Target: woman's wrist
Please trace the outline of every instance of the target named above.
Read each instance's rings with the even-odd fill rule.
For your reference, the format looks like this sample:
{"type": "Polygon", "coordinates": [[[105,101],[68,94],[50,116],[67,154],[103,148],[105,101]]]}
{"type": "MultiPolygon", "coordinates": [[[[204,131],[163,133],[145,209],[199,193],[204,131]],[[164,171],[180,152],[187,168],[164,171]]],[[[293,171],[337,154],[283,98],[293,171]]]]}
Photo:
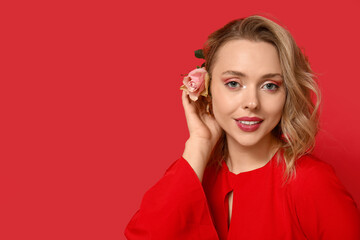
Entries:
{"type": "Polygon", "coordinates": [[[202,181],[203,174],[210,156],[212,148],[210,142],[204,139],[198,139],[190,138],[186,141],[185,145],[185,149],[184,152],[182,156],[189,164],[193,169],[197,175],[200,181],[202,181]]]}

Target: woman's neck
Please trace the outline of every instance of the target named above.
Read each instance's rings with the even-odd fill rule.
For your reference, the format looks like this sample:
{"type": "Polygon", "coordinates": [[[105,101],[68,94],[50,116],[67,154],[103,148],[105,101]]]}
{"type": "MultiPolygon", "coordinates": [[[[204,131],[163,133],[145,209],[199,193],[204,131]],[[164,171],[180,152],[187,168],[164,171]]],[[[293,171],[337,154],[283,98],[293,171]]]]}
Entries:
{"type": "Polygon", "coordinates": [[[273,136],[270,134],[264,138],[255,145],[251,146],[245,146],[241,145],[234,139],[228,136],[227,137],[227,143],[229,154],[229,156],[226,162],[230,171],[236,174],[253,170],[264,166],[268,163],[279,148],[279,141],[273,136]]]}

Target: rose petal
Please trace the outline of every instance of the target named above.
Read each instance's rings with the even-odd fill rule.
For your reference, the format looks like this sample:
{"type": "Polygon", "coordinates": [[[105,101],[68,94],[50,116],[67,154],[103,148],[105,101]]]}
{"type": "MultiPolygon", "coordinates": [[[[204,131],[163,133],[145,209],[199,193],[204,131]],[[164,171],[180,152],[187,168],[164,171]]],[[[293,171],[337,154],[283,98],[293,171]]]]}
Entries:
{"type": "Polygon", "coordinates": [[[198,98],[197,94],[194,94],[190,92],[189,95],[190,99],[193,101],[197,101],[198,99],[198,98]]]}
{"type": "Polygon", "coordinates": [[[198,68],[191,71],[188,75],[184,77],[183,82],[184,85],[179,88],[187,92],[191,100],[196,101],[197,101],[199,96],[201,95],[206,97],[208,94],[209,76],[205,68],[204,67],[202,68],[198,68]]]}
{"type": "Polygon", "coordinates": [[[186,85],[187,85],[187,83],[192,79],[188,76],[185,76],[183,79],[183,84],[186,85]]]}
{"type": "Polygon", "coordinates": [[[188,90],[186,86],[184,85],[183,84],[180,88],[180,90],[182,90],[188,92],[188,90]]]}

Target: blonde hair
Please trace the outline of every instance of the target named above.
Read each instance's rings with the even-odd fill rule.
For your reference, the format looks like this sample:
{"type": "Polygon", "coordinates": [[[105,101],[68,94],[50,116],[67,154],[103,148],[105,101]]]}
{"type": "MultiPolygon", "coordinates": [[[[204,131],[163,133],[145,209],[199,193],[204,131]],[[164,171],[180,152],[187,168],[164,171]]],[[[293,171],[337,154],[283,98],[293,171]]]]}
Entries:
{"type": "MultiPolygon", "coordinates": [[[[280,149],[286,164],[286,168],[284,174],[286,181],[291,177],[296,174],[295,167],[295,163],[297,159],[306,154],[311,152],[315,143],[315,137],[318,131],[319,122],[318,117],[318,111],[320,103],[320,93],[315,78],[315,74],[311,69],[307,58],[296,44],[290,33],[283,27],[273,21],[258,15],[254,15],[245,18],[234,20],[230,22],[220,29],[210,34],[204,46],[203,50],[205,58],[205,66],[210,76],[210,82],[213,67],[216,60],[216,54],[219,48],[227,42],[231,40],[242,39],[253,41],[262,41],[270,43],[277,49],[283,74],[286,93],[286,98],[282,116],[278,125],[273,129],[272,133],[280,142],[280,149]],[[314,97],[315,103],[312,100],[314,97]]],[[[217,163],[220,166],[222,159],[227,159],[228,153],[225,134],[224,131],[211,153],[209,164],[217,163]]],[[[201,113],[205,112],[206,106],[211,98],[200,98],[195,104],[201,113]]],[[[211,97],[211,88],[209,91],[211,97]]]]}

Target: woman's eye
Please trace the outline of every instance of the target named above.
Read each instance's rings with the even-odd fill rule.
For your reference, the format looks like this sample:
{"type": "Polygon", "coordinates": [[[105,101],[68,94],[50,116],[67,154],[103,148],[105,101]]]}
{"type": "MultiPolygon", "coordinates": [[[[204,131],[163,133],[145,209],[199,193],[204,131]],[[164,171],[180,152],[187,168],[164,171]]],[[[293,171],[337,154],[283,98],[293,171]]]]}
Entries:
{"type": "Polygon", "coordinates": [[[268,83],[264,85],[264,88],[268,90],[274,91],[278,89],[279,87],[279,86],[273,83],[268,83]]]}
{"type": "Polygon", "coordinates": [[[234,81],[229,81],[231,82],[228,82],[224,85],[226,85],[230,88],[235,88],[240,86],[240,84],[239,83],[234,81]]]}

